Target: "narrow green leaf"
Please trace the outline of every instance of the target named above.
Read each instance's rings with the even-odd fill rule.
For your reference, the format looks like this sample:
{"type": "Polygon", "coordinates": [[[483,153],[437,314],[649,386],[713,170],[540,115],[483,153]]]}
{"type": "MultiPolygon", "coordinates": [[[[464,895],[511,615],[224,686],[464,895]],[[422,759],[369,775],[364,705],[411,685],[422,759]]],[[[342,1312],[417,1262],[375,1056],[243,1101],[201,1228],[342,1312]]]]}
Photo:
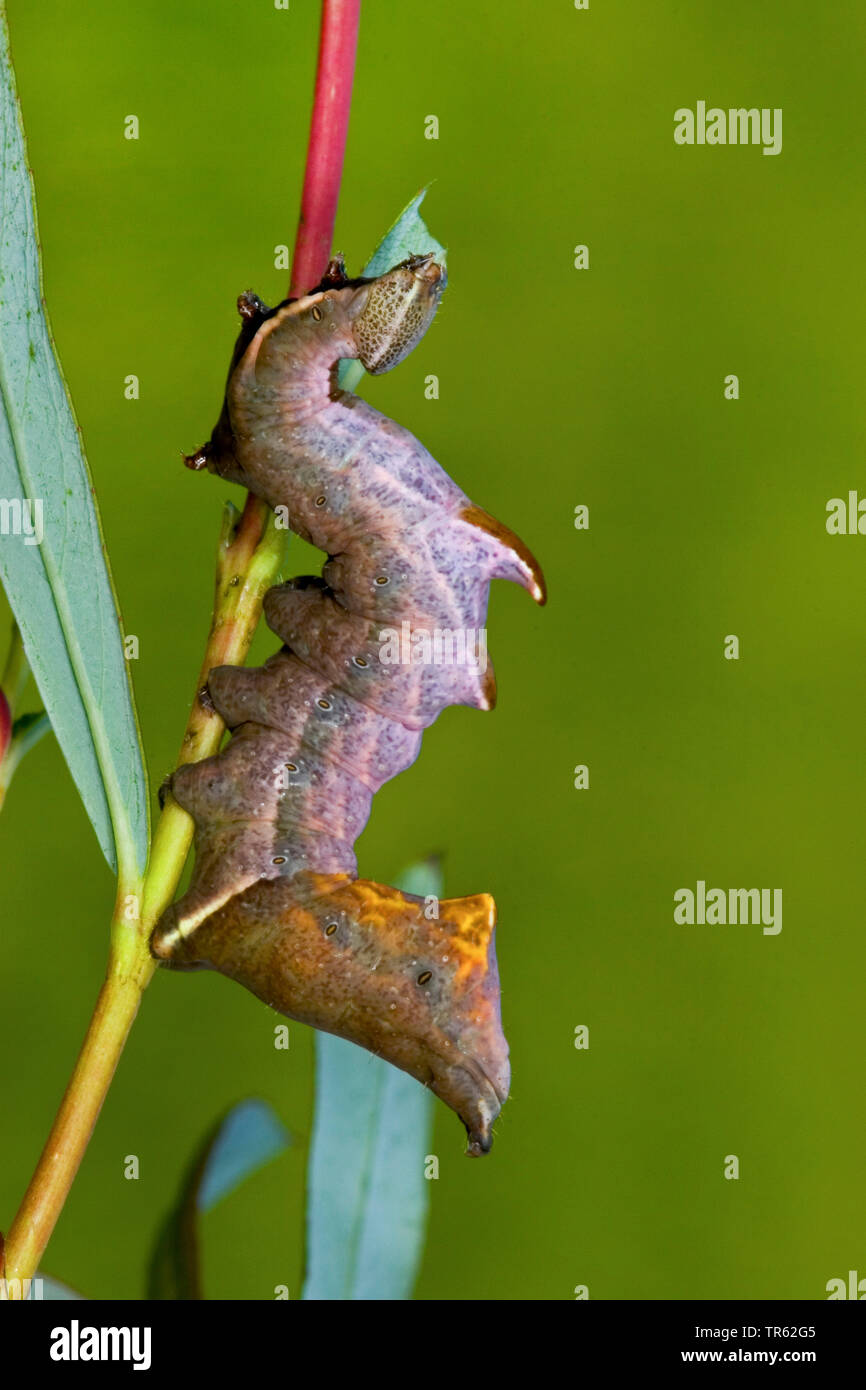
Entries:
{"type": "MultiPolygon", "coordinates": [[[[305,1300],[402,1300],[410,1298],[423,1246],[429,1195],[424,1167],[432,1126],[432,1093],[404,1072],[343,1039],[316,1032],[316,1095],[313,1138],[308,1170],[307,1217],[307,1274],[302,1296],[305,1300]]],[[[427,861],[402,874],[397,886],[418,896],[441,895],[441,875],[437,861],[427,861]]]]}
{"type": "MultiPolygon", "coordinates": [[[[419,210],[427,192],[426,186],[406,206],[386,234],[361,273],[365,277],[373,277],[381,275],[410,256],[434,253],[443,265],[446,259],[446,249],[432,236],[422,218],[419,210]]],[[[356,360],[345,360],[339,365],[338,376],[339,384],[345,390],[354,391],[365,374],[363,366],[356,360]]]]}
{"type": "Polygon", "coordinates": [[[271,1107],[260,1099],[249,1099],[239,1103],[227,1114],[211,1142],[196,1194],[197,1209],[201,1212],[208,1212],[237,1187],[254,1171],[285,1150],[290,1142],[288,1133],[271,1107]]]}
{"type": "Polygon", "coordinates": [[[182,1184],[178,1199],[159,1232],[149,1265],[147,1297],[152,1300],[198,1300],[202,1298],[198,1248],[198,1216],[211,1209],[256,1170],[285,1150],[290,1141],[288,1133],[270,1106],[262,1100],[248,1099],[234,1106],[208,1137],[196,1156],[182,1184]]]}
{"type": "Polygon", "coordinates": [[[34,200],[10,54],[5,14],[0,13],[0,573],[47,713],[109,864],[131,882],[144,868],[148,839],[148,799],[143,761],[115,601],[89,475],[74,415],[53,347],[43,303],[34,200]]]}

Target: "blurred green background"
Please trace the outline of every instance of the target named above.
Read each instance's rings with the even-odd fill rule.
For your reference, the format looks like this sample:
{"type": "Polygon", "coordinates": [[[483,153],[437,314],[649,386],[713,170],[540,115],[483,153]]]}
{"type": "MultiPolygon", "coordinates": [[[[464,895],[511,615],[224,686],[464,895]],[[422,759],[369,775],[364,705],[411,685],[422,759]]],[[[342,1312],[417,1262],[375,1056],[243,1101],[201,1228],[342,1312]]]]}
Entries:
{"type": "MultiPolygon", "coordinates": [[[[513,1089],[489,1160],[467,1162],[459,1122],[437,1104],[430,1232],[417,1291],[420,1299],[569,1299],[585,1283],[591,1298],[824,1298],[827,1279],[866,1267],[862,1062],[864,786],[861,735],[866,689],[866,538],[827,535],[825,502],[866,484],[862,460],[864,12],[791,0],[672,3],[440,3],[430,14],[383,0],[366,4],[336,243],[357,271],[406,199],[432,179],[424,215],[449,250],[450,287],[433,331],[399,371],[362,387],[374,403],[414,431],[471,496],[522,534],[544,563],[552,597],[544,611],[509,584],[494,587],[489,630],[501,701],[494,715],[452,709],[427,735],[420,763],[381,792],[359,847],[362,873],[386,882],[429,850],[444,850],[447,893],[494,892],[513,1089]],[[672,113],[701,99],[710,105],[784,108],[784,149],[676,147],[672,113]],[[716,886],[783,888],[784,930],[674,925],[673,892],[702,878],[716,886]],[[740,661],[722,658],[727,633],[740,636],[740,661]],[[441,399],[424,400],[424,376],[439,374],[441,399]],[[573,789],[576,763],[589,764],[590,790],[573,789]],[[589,244],[590,269],[573,269],[575,244],[589,244]],[[740,376],[740,400],[723,399],[726,374],[740,376]],[[590,530],[573,529],[576,504],[590,506],[590,530]],[[740,1180],[724,1180],[725,1155],[739,1155],[740,1180]],[[426,115],[439,116],[439,141],[423,138],[426,115]],[[587,1052],[572,1045],[577,1024],[591,1029],[587,1052]]],[[[93,472],[126,628],[141,640],[133,677],[154,789],[173,764],[206,635],[220,506],[235,489],[180,465],[214,424],[236,323],[235,296],[250,285],[272,303],[287,291],[272,248],[293,241],[308,127],[319,15],[312,0],[276,12],[271,0],[8,1],[9,20],[39,208],[47,304],[93,472]],[[123,399],[126,374],[140,376],[140,400],[123,399]],[[122,138],[127,114],[140,117],[140,140],[122,138]]],[[[279,1282],[299,1295],[304,1169],[312,1106],[312,1034],[293,1024],[289,1053],[273,1049],[273,1015],[231,982],[208,974],[155,978],[44,1267],[91,1296],[140,1297],[149,1244],[193,1148],[227,1105],[248,1093],[270,1098],[294,1134],[295,1146],[207,1219],[204,1240],[208,1296],[268,1299],[279,1282]],[[124,1180],[123,1158],[140,1157],[141,1180],[124,1180]]],[[[0,1223],[8,1225],[48,1129],[102,978],[113,885],[60,754],[49,739],[19,769],[0,822],[0,1001],[4,1038],[0,1223]]],[[[292,540],[288,573],[317,569],[320,558],[292,540]]],[[[260,633],[255,659],[275,646],[260,633]]]]}

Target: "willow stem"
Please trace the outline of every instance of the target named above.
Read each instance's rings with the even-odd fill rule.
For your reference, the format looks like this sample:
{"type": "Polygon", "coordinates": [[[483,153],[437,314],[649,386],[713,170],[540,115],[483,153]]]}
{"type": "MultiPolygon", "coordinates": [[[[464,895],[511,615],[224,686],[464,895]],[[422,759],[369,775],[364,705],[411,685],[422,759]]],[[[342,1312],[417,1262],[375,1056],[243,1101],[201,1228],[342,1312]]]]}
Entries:
{"type": "Polygon", "coordinates": [[[360,0],[323,0],[316,82],[299,222],[292,263],[290,297],[301,296],[321,280],[330,259],[348,127],[360,15],[360,0]]]}
{"type": "MultiPolygon", "coordinates": [[[[5,1273],[10,1294],[35,1273],[84,1155],[141,999],[156,967],[147,945],[154,925],[173,897],[191,844],[193,824],[187,813],[169,799],[160,817],[145,881],[120,885],[111,926],[111,941],[107,973],[82,1049],[39,1163],[10,1230],[5,1246],[5,1273]]],[[[262,504],[251,498],[235,532],[235,509],[227,514],[219,543],[214,614],[195,697],[177,761],[192,762],[217,752],[225,725],[198,697],[210,670],[218,664],[242,664],[257,626],[264,594],[275,580],[284,549],[284,536],[262,504]]]]}
{"type": "Polygon", "coordinates": [[[33,1277],[77,1172],[98,1117],[142,996],[156,963],[142,955],[140,972],[134,978],[121,974],[112,951],[107,973],[79,1056],[47,1142],[8,1237],[5,1252],[5,1273],[10,1297],[21,1294],[21,1286],[15,1282],[33,1277]]]}
{"type": "MultiPolygon", "coordinates": [[[[158,822],[145,881],[118,885],[107,974],[85,1040],[49,1138],[6,1240],[4,1274],[12,1290],[35,1274],[85,1152],[139,1005],[140,999],[156,968],[148,945],[153,926],[173,898],[190,848],[194,829],[192,819],[169,797],[158,822]]],[[[323,277],[330,255],[346,140],[361,0],[323,0],[317,75],[300,217],[292,265],[292,294],[302,294],[323,277]]],[[[225,514],[219,543],[214,615],[196,692],[182,744],[178,763],[193,762],[218,752],[224,722],[198,698],[214,666],[243,663],[259,620],[264,593],[274,582],[282,556],[285,537],[265,504],[250,494],[239,522],[233,507],[225,514]]]]}

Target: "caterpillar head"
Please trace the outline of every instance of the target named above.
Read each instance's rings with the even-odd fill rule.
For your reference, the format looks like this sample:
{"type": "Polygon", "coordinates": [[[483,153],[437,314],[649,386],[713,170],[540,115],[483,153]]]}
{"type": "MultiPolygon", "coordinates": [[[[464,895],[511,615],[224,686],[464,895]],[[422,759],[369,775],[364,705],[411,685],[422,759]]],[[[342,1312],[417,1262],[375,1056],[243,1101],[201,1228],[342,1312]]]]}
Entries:
{"type": "Polygon", "coordinates": [[[366,370],[372,374],[382,374],[397,365],[411,352],[426,332],[434,317],[447,282],[445,266],[436,261],[433,253],[410,257],[385,274],[362,285],[354,292],[347,307],[358,356],[366,370]]]}

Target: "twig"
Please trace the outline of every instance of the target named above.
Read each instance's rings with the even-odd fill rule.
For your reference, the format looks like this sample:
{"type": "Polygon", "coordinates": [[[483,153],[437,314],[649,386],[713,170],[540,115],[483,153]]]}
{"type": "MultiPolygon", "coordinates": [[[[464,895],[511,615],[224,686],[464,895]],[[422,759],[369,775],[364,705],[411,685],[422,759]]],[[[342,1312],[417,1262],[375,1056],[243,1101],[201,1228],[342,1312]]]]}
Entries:
{"type": "MultiPolygon", "coordinates": [[[[142,885],[126,884],[119,888],[112,921],[108,968],[86,1038],[47,1142],[6,1241],[6,1276],[12,1293],[16,1281],[32,1277],[59,1216],[91,1136],[141,999],[156,967],[147,944],[155,922],[173,898],[192,838],[192,820],[172,801],[160,816],[146,879],[142,885]]],[[[197,689],[215,664],[242,664],[258,624],[264,592],[272,585],[282,557],[284,535],[270,522],[262,539],[258,509],[249,507],[233,537],[229,538],[225,526],[220,543],[214,616],[197,689]]],[[[188,762],[216,753],[225,727],[217,715],[203,707],[196,693],[178,761],[188,762]]]]}
{"type": "Polygon", "coordinates": [[[348,127],[360,13],[360,0],[323,0],[317,73],[300,215],[291,272],[290,298],[302,295],[321,280],[330,258],[348,127]]]}

